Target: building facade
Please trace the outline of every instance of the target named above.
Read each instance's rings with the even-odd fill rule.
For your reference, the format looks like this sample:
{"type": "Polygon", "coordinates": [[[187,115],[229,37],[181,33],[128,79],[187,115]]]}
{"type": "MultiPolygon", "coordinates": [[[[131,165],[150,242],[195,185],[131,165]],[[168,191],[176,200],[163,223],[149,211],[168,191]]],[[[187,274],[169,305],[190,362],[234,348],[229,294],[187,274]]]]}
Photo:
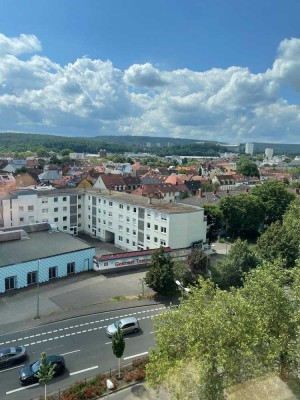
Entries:
{"type": "Polygon", "coordinates": [[[74,235],[82,231],[104,242],[111,242],[125,251],[132,251],[152,249],[162,246],[174,249],[189,248],[194,241],[206,242],[206,221],[203,208],[181,204],[166,204],[161,201],[119,192],[106,192],[94,190],[77,190],[54,190],[44,191],[26,190],[0,196],[0,227],[8,228],[44,222],[56,225],[60,231],[74,235]]]}

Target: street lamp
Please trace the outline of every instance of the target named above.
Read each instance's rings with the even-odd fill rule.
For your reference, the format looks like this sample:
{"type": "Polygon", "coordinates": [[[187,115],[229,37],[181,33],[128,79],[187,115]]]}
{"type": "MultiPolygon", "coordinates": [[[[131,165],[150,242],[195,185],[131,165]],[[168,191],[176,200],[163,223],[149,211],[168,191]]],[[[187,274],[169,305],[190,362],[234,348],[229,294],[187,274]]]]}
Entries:
{"type": "Polygon", "coordinates": [[[114,389],[114,385],[112,381],[109,379],[106,380],[107,394],[107,399],[109,399],[109,390],[110,390],[114,389]]]}
{"type": "Polygon", "coordinates": [[[182,296],[184,292],[184,291],[188,293],[192,292],[191,291],[191,289],[184,287],[180,281],[179,280],[175,280],[175,282],[177,285],[178,286],[179,286],[182,292],[182,296]]]}
{"type": "Polygon", "coordinates": [[[37,319],[40,318],[39,301],[39,285],[40,269],[40,261],[38,258],[38,262],[37,277],[37,309],[35,318],[37,319]]]}

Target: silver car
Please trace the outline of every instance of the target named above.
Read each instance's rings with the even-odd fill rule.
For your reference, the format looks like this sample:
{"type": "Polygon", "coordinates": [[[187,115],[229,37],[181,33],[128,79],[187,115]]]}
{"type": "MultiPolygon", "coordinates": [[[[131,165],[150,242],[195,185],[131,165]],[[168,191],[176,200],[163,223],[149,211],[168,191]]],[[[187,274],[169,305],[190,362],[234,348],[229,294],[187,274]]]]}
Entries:
{"type": "Polygon", "coordinates": [[[27,356],[26,349],[23,345],[18,347],[14,347],[4,348],[0,349],[0,368],[3,368],[8,367],[15,364],[20,363],[26,360],[27,356]]]}
{"type": "Polygon", "coordinates": [[[116,333],[118,329],[119,326],[123,334],[133,333],[137,333],[140,329],[138,320],[134,317],[125,317],[115,322],[107,327],[106,332],[109,337],[112,337],[114,333],[116,333]]]}

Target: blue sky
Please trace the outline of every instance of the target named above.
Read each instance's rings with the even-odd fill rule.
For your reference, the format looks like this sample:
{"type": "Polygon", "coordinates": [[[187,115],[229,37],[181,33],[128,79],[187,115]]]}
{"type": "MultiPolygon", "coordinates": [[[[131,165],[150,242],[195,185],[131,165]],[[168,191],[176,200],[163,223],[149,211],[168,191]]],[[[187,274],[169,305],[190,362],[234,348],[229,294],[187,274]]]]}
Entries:
{"type": "Polygon", "coordinates": [[[94,136],[102,134],[168,136],[221,141],[233,143],[252,141],[265,142],[300,143],[300,26],[299,22],[300,2],[295,0],[154,0],[150,2],[141,0],[0,0],[0,130],[45,133],[72,136],[94,136]]]}

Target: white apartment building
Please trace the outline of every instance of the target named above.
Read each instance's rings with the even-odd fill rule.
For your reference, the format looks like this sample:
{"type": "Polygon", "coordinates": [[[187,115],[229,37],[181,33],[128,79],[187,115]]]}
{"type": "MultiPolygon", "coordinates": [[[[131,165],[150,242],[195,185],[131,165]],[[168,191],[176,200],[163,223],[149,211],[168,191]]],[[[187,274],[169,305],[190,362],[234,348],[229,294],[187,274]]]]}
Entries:
{"type": "Polygon", "coordinates": [[[28,190],[20,191],[0,197],[0,227],[14,227],[41,222],[46,222],[56,225],[60,231],[75,235],[79,232],[84,232],[105,242],[112,242],[117,246],[127,251],[144,250],[156,248],[160,246],[170,247],[175,250],[189,248],[193,242],[206,242],[206,221],[203,208],[181,204],[171,204],[163,203],[159,200],[152,199],[151,204],[147,198],[121,192],[108,192],[92,190],[86,191],[70,190],[62,190],[42,191],[28,190]]]}
{"type": "Polygon", "coordinates": [[[254,144],[252,143],[246,143],[245,148],[245,154],[248,154],[253,155],[254,149],[254,144]]]}
{"type": "Polygon", "coordinates": [[[265,151],[265,155],[267,159],[271,159],[273,156],[273,149],[271,148],[266,148],[265,151]]]}

